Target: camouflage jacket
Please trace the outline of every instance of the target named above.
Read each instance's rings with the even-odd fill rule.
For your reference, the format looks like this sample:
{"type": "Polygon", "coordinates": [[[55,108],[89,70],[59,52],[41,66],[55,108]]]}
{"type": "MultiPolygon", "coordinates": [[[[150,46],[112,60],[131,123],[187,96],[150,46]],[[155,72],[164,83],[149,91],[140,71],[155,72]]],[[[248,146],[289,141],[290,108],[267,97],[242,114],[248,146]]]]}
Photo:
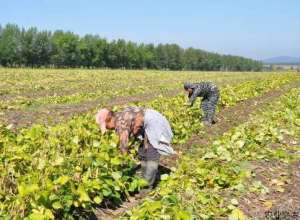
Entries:
{"type": "Polygon", "coordinates": [[[136,137],[143,134],[143,126],[144,114],[145,110],[144,108],[134,107],[128,107],[123,110],[123,111],[115,113],[116,119],[116,125],[115,130],[116,132],[119,136],[120,144],[120,148],[122,152],[127,152],[128,150],[128,144],[129,138],[130,136],[134,136],[136,137]]]}
{"type": "Polygon", "coordinates": [[[193,90],[189,93],[188,98],[189,96],[189,102],[192,106],[197,97],[202,97],[205,99],[214,96],[218,97],[219,95],[219,91],[218,87],[214,84],[210,82],[201,82],[199,83],[185,83],[184,86],[185,89],[189,89],[193,90]]]}

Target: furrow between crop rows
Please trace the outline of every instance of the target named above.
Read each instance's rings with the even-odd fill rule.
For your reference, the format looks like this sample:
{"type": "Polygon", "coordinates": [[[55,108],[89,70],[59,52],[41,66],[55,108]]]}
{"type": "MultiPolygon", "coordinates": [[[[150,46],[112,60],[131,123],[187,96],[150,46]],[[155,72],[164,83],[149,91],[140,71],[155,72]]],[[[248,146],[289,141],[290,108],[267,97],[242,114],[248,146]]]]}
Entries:
{"type": "MultiPolygon", "coordinates": [[[[132,170],[136,163],[134,158],[135,148],[131,149],[131,154],[125,156],[120,154],[116,147],[117,143],[116,136],[111,133],[102,137],[94,121],[93,113],[76,117],[64,123],[53,126],[36,125],[31,128],[22,130],[17,134],[13,133],[7,126],[1,126],[0,139],[0,162],[0,216],[17,219],[28,217],[43,217],[50,219],[58,216],[65,219],[76,216],[84,216],[87,210],[92,210],[95,205],[104,204],[108,201],[116,204],[120,203],[130,194],[136,192],[145,184],[143,180],[132,174],[132,170]]],[[[173,98],[160,97],[153,101],[143,104],[148,107],[154,108],[161,112],[170,120],[175,135],[174,144],[185,143],[193,133],[200,131],[203,127],[200,122],[201,114],[197,106],[188,110],[183,105],[185,101],[184,94],[173,98]]],[[[234,105],[242,100],[261,95],[270,90],[281,86],[293,80],[292,78],[283,78],[243,83],[237,86],[230,86],[222,88],[222,100],[219,107],[234,105]]]]}
{"type": "MultiPolygon", "coordinates": [[[[179,165],[170,175],[164,175],[158,189],[153,192],[150,198],[146,199],[142,204],[132,210],[127,212],[121,219],[140,219],[142,215],[144,219],[221,219],[228,217],[231,219],[245,219],[246,216],[243,211],[245,203],[245,196],[251,193],[252,197],[268,194],[271,189],[265,185],[256,176],[253,164],[261,161],[264,165],[273,162],[290,164],[300,160],[300,146],[294,145],[298,139],[300,134],[300,123],[299,119],[300,111],[300,88],[290,90],[277,101],[271,103],[253,115],[249,121],[229,131],[209,145],[197,145],[193,147],[193,152],[181,158],[179,165]]],[[[286,175],[282,174],[280,179],[271,179],[269,185],[283,192],[282,186],[286,184],[286,175]]],[[[271,209],[272,205],[271,201],[265,200],[261,205],[265,205],[264,211],[271,209]]],[[[252,217],[260,217],[265,218],[269,212],[264,212],[252,217]]],[[[300,210],[289,210],[291,214],[300,210]]],[[[274,166],[270,171],[274,172],[277,168],[274,166]]],[[[294,207],[298,207],[299,204],[294,203],[294,207]]],[[[299,201],[298,197],[294,201],[299,201]]]]}

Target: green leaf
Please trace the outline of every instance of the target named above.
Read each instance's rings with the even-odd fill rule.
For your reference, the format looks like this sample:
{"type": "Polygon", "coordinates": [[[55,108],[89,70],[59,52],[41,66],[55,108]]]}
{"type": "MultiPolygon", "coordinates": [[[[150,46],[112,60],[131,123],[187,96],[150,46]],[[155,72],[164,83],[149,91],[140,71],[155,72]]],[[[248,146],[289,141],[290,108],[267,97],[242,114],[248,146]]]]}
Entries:
{"type": "Polygon", "coordinates": [[[122,176],[122,174],[119,170],[118,172],[112,172],[111,176],[112,174],[112,176],[115,180],[119,180],[122,176]]]}
{"type": "Polygon", "coordinates": [[[245,220],[246,218],[244,214],[241,210],[236,208],[237,209],[234,209],[230,215],[229,214],[228,220],[245,220]]]}
{"type": "Polygon", "coordinates": [[[245,141],[244,140],[240,140],[236,142],[236,144],[238,148],[242,148],[245,144],[245,141]]]}
{"type": "Polygon", "coordinates": [[[35,192],[39,190],[39,188],[37,184],[24,184],[24,183],[20,185],[19,184],[18,189],[19,195],[22,197],[24,197],[35,192]]]}
{"type": "Polygon", "coordinates": [[[28,216],[28,219],[31,220],[46,220],[47,219],[47,215],[46,217],[43,213],[39,213],[35,212],[37,213],[33,213],[28,216]]]}
{"type": "Polygon", "coordinates": [[[231,204],[237,206],[239,204],[237,200],[235,199],[231,199],[231,204]]]}
{"type": "Polygon", "coordinates": [[[178,220],[190,220],[191,218],[191,216],[188,212],[180,210],[181,211],[176,212],[175,215],[175,219],[178,220]]]}
{"type": "Polygon", "coordinates": [[[57,210],[58,209],[62,209],[63,207],[59,201],[55,201],[57,202],[52,203],[52,207],[57,210]]]}
{"type": "Polygon", "coordinates": [[[97,196],[96,197],[95,196],[93,200],[96,204],[100,204],[101,203],[103,199],[101,197],[97,196]]]}
{"type": "Polygon", "coordinates": [[[79,142],[79,138],[80,137],[77,136],[73,137],[72,141],[74,144],[78,144],[79,142]]]}
{"type": "Polygon", "coordinates": [[[112,193],[112,191],[108,188],[104,188],[102,191],[103,195],[107,197],[111,195],[112,193]]]}
{"type": "Polygon", "coordinates": [[[98,141],[93,141],[93,147],[97,147],[96,148],[100,147],[100,142],[98,141]]]}
{"type": "Polygon", "coordinates": [[[53,220],[52,219],[54,220],[55,218],[51,210],[47,209],[46,209],[44,213],[47,219],[53,220]]]}
{"type": "Polygon", "coordinates": [[[64,176],[59,177],[59,178],[54,181],[54,184],[65,185],[70,179],[70,177],[64,175],[64,176]]]}
{"type": "Polygon", "coordinates": [[[111,163],[114,165],[120,165],[121,164],[121,160],[119,158],[115,157],[111,159],[111,163]]]}
{"type": "Polygon", "coordinates": [[[212,159],[217,157],[217,155],[212,152],[210,152],[206,153],[203,157],[203,159],[212,159]]]}
{"type": "Polygon", "coordinates": [[[79,197],[79,201],[86,201],[86,202],[90,201],[90,199],[86,191],[82,185],[80,185],[77,190],[77,192],[80,198],[79,197]]]}
{"type": "Polygon", "coordinates": [[[149,210],[150,212],[154,212],[156,210],[160,210],[162,206],[161,201],[155,201],[150,203],[149,204],[149,210]]]}

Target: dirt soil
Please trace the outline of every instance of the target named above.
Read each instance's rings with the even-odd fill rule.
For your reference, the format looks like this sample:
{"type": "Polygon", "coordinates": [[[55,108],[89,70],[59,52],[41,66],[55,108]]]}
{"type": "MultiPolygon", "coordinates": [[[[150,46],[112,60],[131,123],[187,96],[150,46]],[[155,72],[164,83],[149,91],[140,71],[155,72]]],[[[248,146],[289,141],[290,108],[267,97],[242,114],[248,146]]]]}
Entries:
{"type": "MultiPolygon", "coordinates": [[[[37,123],[49,125],[55,124],[68,119],[73,116],[79,115],[85,113],[94,109],[99,106],[111,107],[117,105],[123,105],[129,103],[144,101],[149,101],[156,98],[159,95],[156,93],[147,93],[147,94],[125,97],[119,97],[109,101],[109,103],[102,102],[98,100],[90,101],[82,103],[66,105],[66,104],[43,107],[39,108],[36,110],[24,111],[26,110],[8,110],[4,112],[5,118],[4,122],[7,124],[12,124],[14,129],[16,130],[20,128],[27,127],[33,124],[37,123]]],[[[170,90],[162,94],[165,96],[175,96],[181,91],[178,89],[174,90],[170,90]]]]}
{"type": "MultiPolygon", "coordinates": [[[[215,139],[236,126],[249,120],[251,113],[261,108],[271,102],[274,101],[290,89],[299,86],[299,81],[298,83],[286,85],[280,89],[270,91],[259,97],[249,99],[242,102],[232,107],[222,108],[217,115],[217,123],[209,127],[204,128],[202,133],[193,135],[188,142],[182,145],[174,146],[176,150],[180,150],[183,154],[189,151],[193,145],[208,145],[212,143],[215,139]]],[[[95,213],[95,218],[103,220],[101,219],[109,220],[121,215],[128,210],[138,205],[142,200],[142,198],[138,199],[131,197],[118,207],[114,208],[98,208],[95,213]]],[[[178,161],[178,155],[173,157],[166,157],[161,160],[160,163],[163,167],[171,167],[176,165],[178,161]]],[[[300,179],[296,180],[300,182],[300,179]]]]}
{"type": "MultiPolygon", "coordinates": [[[[222,135],[226,132],[235,127],[249,120],[250,114],[257,110],[262,108],[265,105],[273,101],[282,95],[288,90],[299,85],[299,81],[297,84],[286,86],[279,90],[274,90],[270,91],[259,97],[248,99],[243,101],[236,105],[232,107],[226,107],[222,109],[217,115],[217,123],[209,127],[204,128],[200,134],[195,134],[190,138],[188,142],[180,146],[175,146],[176,150],[185,151],[193,145],[210,145],[217,137],[222,135]]],[[[175,157],[171,158],[170,157],[165,159],[162,163],[167,166],[173,165],[177,162],[175,157]]]]}
{"type": "MultiPolygon", "coordinates": [[[[256,175],[256,179],[260,181],[269,189],[269,193],[265,194],[261,194],[251,193],[243,197],[239,203],[239,208],[250,218],[259,220],[263,219],[278,220],[295,220],[300,219],[300,159],[298,159],[291,163],[287,163],[271,161],[265,161],[254,164],[254,172],[256,175]]],[[[293,140],[287,143],[289,146],[300,147],[300,139],[293,140]]],[[[292,154],[295,152],[289,152],[292,154]]]]}
{"type": "MultiPolygon", "coordinates": [[[[123,105],[129,103],[145,101],[149,101],[155,99],[159,94],[166,96],[172,97],[178,95],[178,93],[182,92],[182,89],[171,89],[164,92],[159,92],[155,91],[149,92],[143,94],[139,94],[131,96],[119,97],[113,99],[105,100],[102,98],[90,101],[87,101],[76,104],[57,104],[34,107],[28,109],[20,110],[10,109],[0,112],[0,122],[4,122],[6,124],[13,124],[14,131],[24,127],[28,127],[36,123],[42,124],[51,125],[67,120],[73,116],[79,115],[85,113],[94,109],[100,106],[104,106],[109,107],[117,105],[123,105]]],[[[36,94],[32,93],[24,94],[20,94],[20,96],[24,96],[30,98],[53,95],[52,92],[54,91],[42,91],[36,94]]],[[[219,85],[228,84],[242,82],[244,81],[240,79],[234,81],[227,79],[217,84],[219,85]]],[[[8,100],[14,98],[13,95],[2,95],[0,99],[4,100],[8,100]]],[[[59,95],[71,94],[71,92],[78,92],[76,91],[69,91],[67,92],[58,92],[59,95]]],[[[172,84],[172,81],[168,82],[172,84]]]]}

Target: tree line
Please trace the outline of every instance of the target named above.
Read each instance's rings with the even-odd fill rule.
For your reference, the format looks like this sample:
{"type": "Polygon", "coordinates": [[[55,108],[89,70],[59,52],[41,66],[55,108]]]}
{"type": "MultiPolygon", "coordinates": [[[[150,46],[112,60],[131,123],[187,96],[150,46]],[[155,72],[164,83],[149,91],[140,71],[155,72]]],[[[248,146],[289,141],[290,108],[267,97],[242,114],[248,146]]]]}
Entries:
{"type": "Polygon", "coordinates": [[[86,35],[82,37],[71,32],[58,30],[53,32],[47,31],[40,31],[34,27],[26,29],[14,24],[8,24],[3,27],[0,26],[0,65],[7,67],[57,67],[62,68],[66,67],[103,68],[149,69],[187,70],[226,71],[258,71],[262,69],[262,63],[254,60],[232,55],[221,55],[190,47],[185,50],[176,44],[139,44],[121,39],[109,41],[96,35],[86,35]]]}

